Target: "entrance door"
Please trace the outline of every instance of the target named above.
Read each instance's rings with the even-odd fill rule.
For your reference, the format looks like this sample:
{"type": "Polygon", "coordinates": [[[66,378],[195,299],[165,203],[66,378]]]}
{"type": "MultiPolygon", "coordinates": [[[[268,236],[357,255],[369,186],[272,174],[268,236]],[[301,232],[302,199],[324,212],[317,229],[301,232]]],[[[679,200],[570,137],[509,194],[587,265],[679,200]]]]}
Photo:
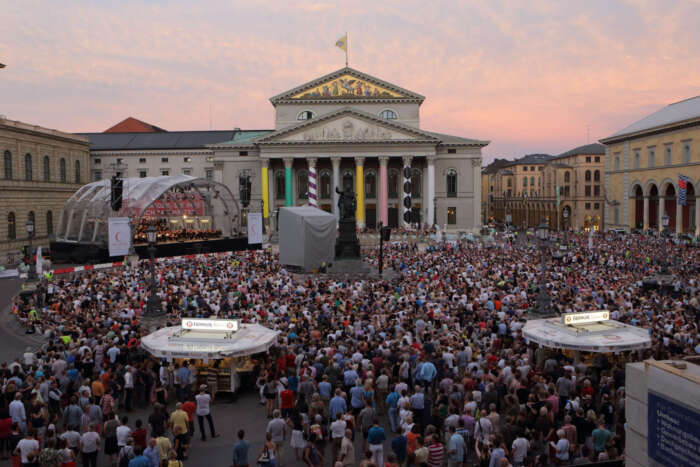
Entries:
{"type": "Polygon", "coordinates": [[[376,228],[377,219],[376,218],[376,205],[372,204],[367,204],[365,213],[366,215],[366,228],[376,228]]]}
{"type": "Polygon", "coordinates": [[[399,224],[398,220],[399,218],[399,213],[397,208],[395,207],[389,207],[388,210],[388,222],[390,227],[393,228],[398,228],[399,224]]]}

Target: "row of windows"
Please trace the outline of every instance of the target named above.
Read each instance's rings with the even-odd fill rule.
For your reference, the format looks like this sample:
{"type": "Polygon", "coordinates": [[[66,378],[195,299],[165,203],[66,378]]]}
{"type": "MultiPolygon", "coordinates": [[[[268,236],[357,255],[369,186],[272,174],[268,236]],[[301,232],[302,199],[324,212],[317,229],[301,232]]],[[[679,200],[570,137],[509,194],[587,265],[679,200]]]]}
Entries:
{"type": "MultiPolygon", "coordinates": [[[[15,240],[17,237],[17,220],[15,212],[9,212],[7,216],[7,240],[15,240]]],[[[53,227],[53,214],[51,210],[47,211],[45,216],[46,224],[46,235],[52,235],[54,230],[53,227]]],[[[27,216],[27,220],[32,223],[35,227],[35,236],[36,234],[36,220],[34,211],[30,211],[27,216]]]]}
{"type": "MultiPolygon", "coordinates": [[[[691,163],[691,141],[685,141],[681,143],[681,163],[691,163]]],[[[669,166],[673,164],[673,143],[664,143],[664,157],[663,166],[669,166]]],[[[647,149],[647,167],[652,168],[657,166],[656,155],[656,146],[649,146],[647,149]]],[[[641,168],[641,149],[636,147],[633,151],[633,168],[637,169],[641,168]]],[[[613,166],[614,170],[621,170],[621,155],[619,151],[613,154],[613,166]]]]}
{"type": "MultiPolygon", "coordinates": [[[[183,156],[183,161],[186,163],[191,163],[193,159],[191,156],[183,156]]],[[[93,164],[97,165],[101,165],[101,158],[93,158],[93,164]]],[[[138,159],[139,164],[145,164],[147,161],[147,159],[143,157],[138,159]]],[[[169,163],[169,157],[161,157],[161,163],[169,163]]],[[[121,158],[116,158],[116,165],[123,165],[123,159],[121,158]]],[[[210,162],[214,159],[212,157],[208,157],[206,161],[210,162]]]]}
{"type": "MultiPolygon", "coordinates": [[[[534,166],[529,166],[529,171],[533,172],[537,170],[541,171],[543,170],[543,166],[539,166],[536,170],[536,167],[534,166]]],[[[528,170],[528,166],[524,166],[523,169],[523,171],[527,172],[528,170]]]]}
{"type": "MultiPolygon", "coordinates": [[[[387,120],[394,120],[398,118],[398,114],[393,110],[389,109],[386,109],[381,111],[378,115],[381,118],[387,120]]],[[[315,113],[310,110],[302,110],[297,116],[297,120],[301,121],[310,120],[315,117],[315,113]]]]}
{"type": "MultiPolygon", "coordinates": [[[[332,176],[329,170],[321,170],[319,178],[319,198],[329,200],[332,196],[332,176]]],[[[388,198],[398,198],[401,192],[399,188],[401,182],[399,170],[390,170],[388,176],[388,198]]],[[[377,198],[377,177],[375,172],[370,170],[365,176],[365,197],[370,198],[377,198]]],[[[420,170],[413,168],[411,180],[411,197],[415,199],[421,198],[422,188],[422,174],[420,170]]],[[[297,199],[308,199],[308,173],[300,170],[297,174],[297,199]]],[[[457,197],[457,170],[449,169],[446,175],[446,189],[448,197],[457,197]]],[[[284,172],[279,171],[275,173],[275,197],[279,200],[285,199],[286,185],[284,172]]],[[[342,173],[341,185],[345,188],[354,189],[355,183],[354,175],[351,170],[347,170],[342,173]]]]}
{"type": "MultiPolygon", "coordinates": [[[[92,181],[97,181],[102,180],[103,176],[102,170],[93,170],[93,176],[92,181]]],[[[139,178],[144,178],[148,177],[148,173],[147,169],[140,169],[136,172],[139,178]]],[[[161,176],[169,176],[172,171],[168,168],[163,168],[159,170],[161,176]]],[[[210,180],[214,179],[213,178],[213,169],[205,169],[205,177],[210,180]]],[[[183,175],[192,175],[193,169],[189,168],[185,168],[181,170],[183,175]]],[[[123,177],[125,172],[121,171],[116,171],[115,174],[118,177],[123,177]]]]}
{"type": "MultiPolygon", "coordinates": [[[[13,160],[11,152],[6,150],[3,157],[3,167],[4,179],[9,180],[14,179],[13,160]]],[[[24,157],[24,180],[28,181],[39,180],[35,178],[34,169],[33,157],[30,153],[26,153],[24,157]]],[[[42,170],[43,176],[41,180],[47,182],[52,181],[51,164],[50,157],[46,154],[43,158],[42,170]]],[[[65,158],[61,158],[59,162],[59,181],[63,183],[67,183],[67,163],[65,158]]],[[[80,160],[74,161],[74,183],[81,183],[81,169],[80,160]]]]}

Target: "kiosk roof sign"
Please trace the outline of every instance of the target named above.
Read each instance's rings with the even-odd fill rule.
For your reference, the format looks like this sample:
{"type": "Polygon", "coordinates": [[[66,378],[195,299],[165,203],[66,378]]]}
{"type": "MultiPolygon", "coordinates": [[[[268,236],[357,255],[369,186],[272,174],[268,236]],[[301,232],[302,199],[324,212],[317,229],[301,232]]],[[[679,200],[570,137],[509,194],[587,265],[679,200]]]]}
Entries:
{"type": "Polygon", "coordinates": [[[610,314],[608,310],[601,311],[590,312],[576,313],[569,313],[562,315],[562,323],[566,325],[574,325],[585,324],[603,321],[606,321],[610,319],[610,314]]]}
{"type": "Polygon", "coordinates": [[[239,320],[209,319],[187,318],[183,318],[181,322],[181,328],[184,330],[208,331],[225,332],[237,332],[239,328],[239,320]]]}

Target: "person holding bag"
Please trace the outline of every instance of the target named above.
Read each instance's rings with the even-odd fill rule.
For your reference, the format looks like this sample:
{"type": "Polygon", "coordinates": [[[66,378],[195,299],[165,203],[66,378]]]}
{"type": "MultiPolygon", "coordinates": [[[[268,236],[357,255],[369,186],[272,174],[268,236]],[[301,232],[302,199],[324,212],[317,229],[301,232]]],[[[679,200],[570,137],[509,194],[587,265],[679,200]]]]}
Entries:
{"type": "Polygon", "coordinates": [[[275,444],[272,440],[271,433],[267,431],[266,436],[266,441],[262,447],[260,452],[257,458],[258,465],[262,467],[275,467],[275,459],[274,455],[275,449],[275,444]]]}

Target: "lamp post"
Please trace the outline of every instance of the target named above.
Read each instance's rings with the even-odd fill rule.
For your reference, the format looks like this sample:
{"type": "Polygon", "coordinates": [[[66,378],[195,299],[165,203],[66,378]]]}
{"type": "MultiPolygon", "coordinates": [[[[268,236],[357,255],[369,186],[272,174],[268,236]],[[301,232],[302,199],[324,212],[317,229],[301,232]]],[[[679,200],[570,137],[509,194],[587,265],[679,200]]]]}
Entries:
{"type": "Polygon", "coordinates": [[[662,239],[662,263],[661,274],[664,275],[668,274],[667,248],[667,242],[668,228],[670,219],[667,213],[662,214],[662,227],[663,227],[661,239],[662,239]]]}
{"type": "Polygon", "coordinates": [[[564,227],[564,232],[565,236],[564,241],[568,248],[568,223],[569,211],[568,207],[565,207],[562,214],[563,215],[564,227]]]}
{"type": "Polygon", "coordinates": [[[148,227],[146,231],[148,246],[148,250],[150,257],[150,277],[151,281],[150,286],[150,294],[147,305],[147,315],[152,316],[160,314],[161,309],[157,305],[156,285],[155,276],[155,260],[154,256],[156,251],[157,235],[157,228],[152,222],[148,227]]]}
{"type": "Polygon", "coordinates": [[[32,280],[36,279],[36,275],[35,262],[33,259],[33,252],[32,241],[35,231],[35,227],[34,220],[30,217],[27,221],[26,226],[26,230],[28,235],[29,247],[28,255],[29,257],[29,262],[28,279],[32,280]]]}
{"type": "Polygon", "coordinates": [[[542,218],[541,222],[536,228],[536,235],[540,243],[541,255],[540,286],[538,294],[536,298],[536,311],[530,313],[531,319],[542,319],[554,316],[551,306],[551,299],[546,290],[545,284],[546,278],[545,270],[546,266],[546,252],[549,250],[547,244],[550,230],[549,226],[545,218],[542,218]]]}

